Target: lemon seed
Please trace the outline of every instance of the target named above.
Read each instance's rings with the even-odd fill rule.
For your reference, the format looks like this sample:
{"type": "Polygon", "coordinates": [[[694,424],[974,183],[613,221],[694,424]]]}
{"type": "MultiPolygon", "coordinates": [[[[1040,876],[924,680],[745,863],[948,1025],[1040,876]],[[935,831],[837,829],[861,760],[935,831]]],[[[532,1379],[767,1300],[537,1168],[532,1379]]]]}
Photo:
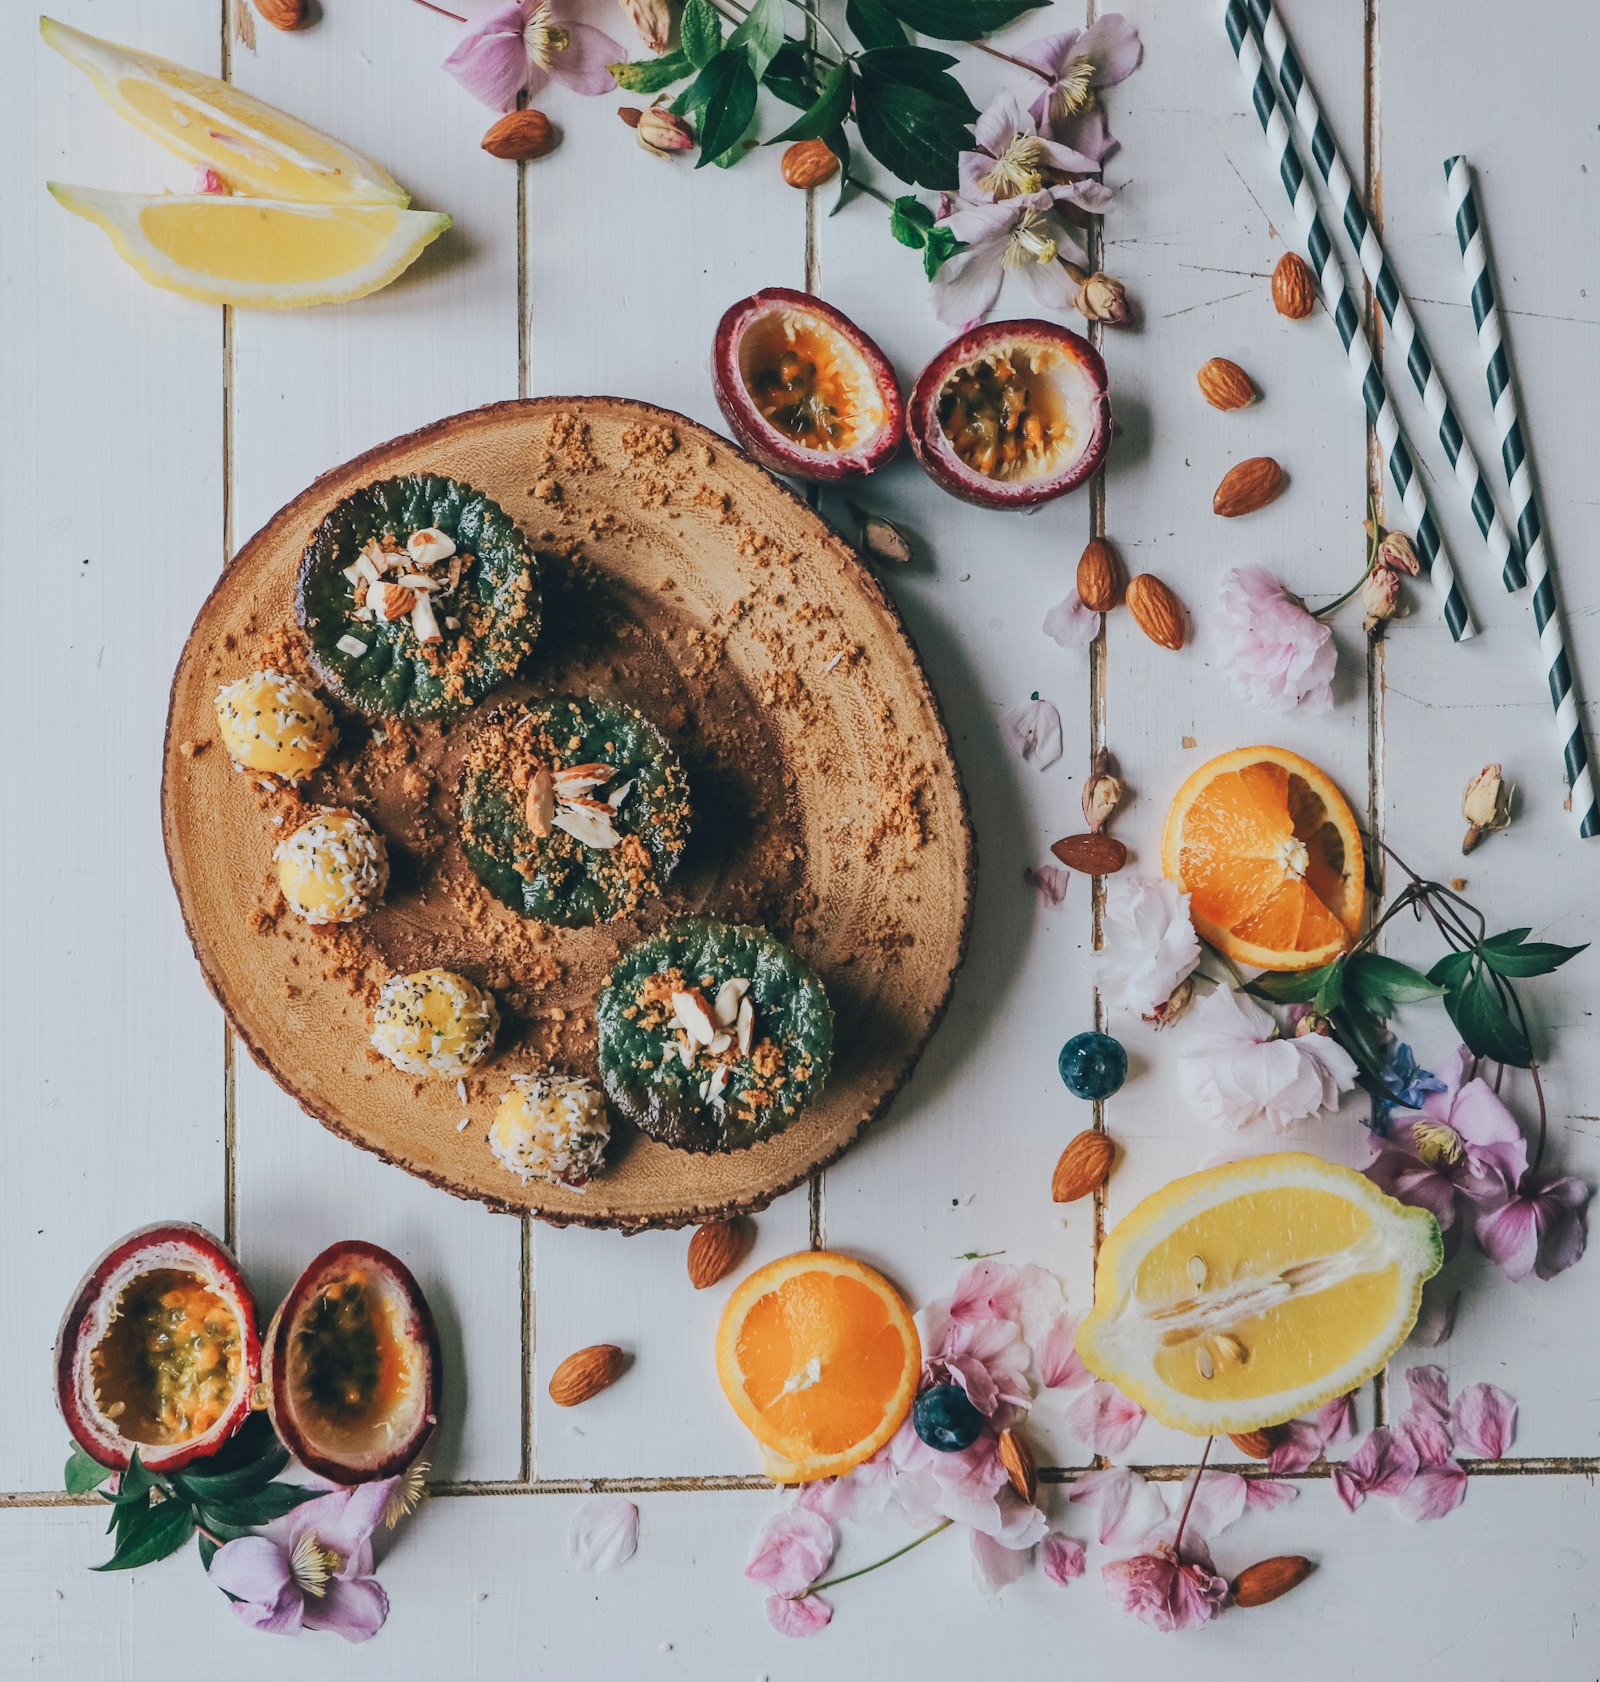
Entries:
{"type": "Polygon", "coordinates": [[[1215,1375],[1215,1365],[1210,1351],[1204,1347],[1197,1351],[1196,1360],[1197,1368],[1202,1379],[1210,1381],[1215,1375]]]}
{"type": "Polygon", "coordinates": [[[1204,1287],[1208,1276],[1208,1268],[1203,1258],[1197,1255],[1190,1258],[1187,1267],[1188,1276],[1197,1289],[1204,1287]]]}
{"type": "Polygon", "coordinates": [[[1216,1339],[1218,1351],[1228,1359],[1242,1365],[1247,1363],[1249,1352],[1239,1339],[1229,1334],[1222,1334],[1216,1339]]]}

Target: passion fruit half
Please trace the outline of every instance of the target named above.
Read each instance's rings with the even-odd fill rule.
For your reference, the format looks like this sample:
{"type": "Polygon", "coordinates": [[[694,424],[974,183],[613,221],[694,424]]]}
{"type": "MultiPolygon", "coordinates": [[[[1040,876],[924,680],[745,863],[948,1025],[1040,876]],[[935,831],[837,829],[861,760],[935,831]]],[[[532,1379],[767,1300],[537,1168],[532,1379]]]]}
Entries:
{"type": "Polygon", "coordinates": [[[70,1432],[87,1454],[109,1468],[127,1469],[135,1449],[150,1470],[175,1470],[216,1451],[245,1422],[262,1365],[254,1302],[232,1255],[215,1237],[196,1225],[172,1223],[148,1226],[126,1236],[100,1256],[82,1280],[63,1320],[56,1348],[57,1399],[70,1432]]]}
{"type": "Polygon", "coordinates": [[[437,1422],[441,1356],[434,1320],[415,1277],[400,1259],[370,1242],[344,1241],[328,1247],[306,1268],[273,1318],[266,1335],[266,1406],[282,1442],[308,1469],[344,1486],[398,1474],[415,1460],[437,1422]]]}
{"type": "Polygon", "coordinates": [[[837,309],[808,294],[785,288],[766,288],[736,303],[723,316],[716,331],[712,364],[713,390],[729,427],[746,452],[771,471],[816,482],[837,482],[861,477],[888,462],[900,448],[905,432],[904,406],[892,366],[878,345],[837,309]]]}
{"type": "Polygon", "coordinates": [[[1032,319],[989,323],[961,335],[934,358],[919,376],[912,394],[908,423],[912,447],[923,468],[944,490],[971,503],[990,508],[1028,508],[1076,489],[1101,466],[1110,443],[1111,417],[1106,368],[1100,355],[1087,340],[1059,324],[1032,319]]]}

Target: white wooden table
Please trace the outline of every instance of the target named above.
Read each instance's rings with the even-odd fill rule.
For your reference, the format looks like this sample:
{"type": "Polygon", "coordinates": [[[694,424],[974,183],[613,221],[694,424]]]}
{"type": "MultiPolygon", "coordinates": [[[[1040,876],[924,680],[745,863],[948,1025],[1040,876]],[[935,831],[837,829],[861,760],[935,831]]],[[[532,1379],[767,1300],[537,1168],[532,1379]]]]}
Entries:
{"type": "MultiPolygon", "coordinates": [[[[49,203],[45,177],[146,190],[186,178],[36,40],[31,6],[0,10],[3,360],[9,521],[0,1084],[0,1676],[151,1679],[194,1661],[231,1676],[562,1678],[971,1675],[1058,1663],[1112,1677],[1155,1662],[1194,1677],[1593,1678],[1600,1670],[1600,1261],[1519,1289],[1470,1259],[1457,1333],[1438,1353],[1457,1384],[1494,1380],[1521,1400],[1518,1458],[1475,1478],[1459,1513],[1416,1529],[1373,1502],[1352,1519],[1315,1476],[1296,1505],[1229,1534],[1227,1560],[1305,1551],[1322,1567],[1288,1602],[1167,1643],[1108,1607],[1095,1573],[1063,1592],[1034,1574],[989,1604],[970,1585],[965,1547],[935,1544],[839,1595],[833,1628],[809,1645],[775,1635],[740,1573],[751,1534],[776,1501],[714,1383],[709,1340],[725,1289],[689,1290],[682,1233],[624,1238],[527,1226],[456,1201],[334,1140],[236,1054],[186,945],[161,852],[156,783],[167,681],[195,608],[233,547],[322,469],[436,416],[521,393],[633,394],[717,424],[705,364],[725,305],[762,284],[809,285],[858,319],[910,378],[942,340],[916,269],[867,201],[830,220],[781,183],[770,151],[725,174],[646,159],[606,100],[550,93],[560,150],[521,171],[478,150],[487,115],[438,70],[454,28],[406,0],[328,0],[314,30],[238,42],[224,0],[57,0],[66,21],[224,75],[367,149],[456,227],[392,290],[345,309],[229,317],[140,286],[97,235],[49,203]],[[365,1649],[314,1636],[289,1649],[234,1622],[188,1558],[100,1578],[101,1515],[56,1493],[68,1438],[52,1403],[49,1358],[58,1313],[82,1267],[115,1235],[155,1217],[194,1219],[230,1236],[266,1305],[325,1242],[364,1235],[403,1255],[441,1316],[450,1396],[433,1500],[380,1567],[394,1604],[388,1628],[365,1649]],[[643,1534],[635,1561],[606,1578],[569,1572],[568,1520],[593,1484],[637,1491],[643,1534]],[[635,1352],[628,1380],[572,1416],[548,1405],[547,1370],[574,1346],[604,1339],[635,1352]]],[[[1342,674],[1332,717],[1272,719],[1241,706],[1209,658],[1204,624],[1225,566],[1259,561],[1314,599],[1340,592],[1360,568],[1363,501],[1377,471],[1331,324],[1277,318],[1266,285],[1291,224],[1208,0],[1127,0],[1146,42],[1145,66],[1113,98],[1118,197],[1104,259],[1138,297],[1143,323],[1106,343],[1122,431],[1104,481],[1104,524],[1134,568],[1162,574],[1197,610],[1200,640],[1180,657],[1155,649],[1121,614],[1094,655],[1059,650],[1040,633],[1098,513],[1090,494],[1017,518],[963,508],[903,460],[862,494],[917,535],[923,559],[892,580],[950,718],[976,815],[983,866],[971,956],[949,1017],[893,1113],[833,1171],[760,1216],[759,1260],[819,1241],[883,1265],[918,1302],[945,1291],[967,1250],[1050,1264],[1087,1306],[1095,1217],[1049,1203],[1049,1167],[1083,1115],[1056,1080],[1055,1049],[1094,1017],[1079,959],[1094,931],[1082,878],[1058,912],[1039,912],[1020,875],[1075,818],[1092,741],[1111,744],[1135,792],[1117,826],[1149,869],[1169,793],[1208,754],[1273,739],[1322,761],[1406,857],[1437,874],[1463,873],[1493,917],[1575,942],[1600,936],[1600,850],[1572,834],[1526,609],[1491,577],[1399,366],[1390,372],[1484,634],[1455,648],[1426,601],[1368,656],[1353,613],[1340,620],[1342,674]],[[1517,825],[1459,862],[1461,784],[1496,757],[1521,788],[1517,825]],[[1062,705],[1067,757],[1042,775],[1003,748],[998,713],[1036,688],[1062,705]],[[1245,523],[1214,519],[1209,495],[1229,462],[1269,450],[1289,467],[1289,494],[1245,523]],[[1257,376],[1265,402],[1227,417],[1202,405],[1192,375],[1207,356],[1232,355],[1257,376]]],[[[1457,150],[1475,160],[1576,649],[1591,695],[1600,695],[1600,572],[1593,555],[1600,287],[1600,172],[1593,21],[1584,1],[1284,0],[1286,18],[1348,156],[1366,161],[1394,256],[1485,463],[1496,461],[1440,167],[1457,150]]],[[[1554,1161],[1600,1178],[1600,950],[1535,988],[1550,1067],[1554,1161]]],[[[1136,1071],[1108,1118],[1125,1151],[1106,1216],[1228,1144],[1182,1110],[1169,1042],[1113,1015],[1136,1071]]],[[[1147,1424],[1127,1458],[1178,1472],[1197,1445],[1147,1424]]],[[[1355,1105],[1291,1140],[1358,1161],[1355,1105]]],[[[1066,1477],[1088,1457],[1057,1420],[1044,1439],[1066,1477]]],[[[1015,27],[1018,41],[1082,18],[1062,4],[1015,27]]],[[[1419,1020],[1420,1049],[1441,1054],[1449,1040],[1437,1011],[1419,1020]]],[[[847,1541],[847,1566],[882,1551],[872,1534],[847,1541]]],[[[611,6],[588,0],[578,10],[625,37],[611,6]]],[[[982,100],[1002,67],[979,60],[969,79],[982,100]]]]}

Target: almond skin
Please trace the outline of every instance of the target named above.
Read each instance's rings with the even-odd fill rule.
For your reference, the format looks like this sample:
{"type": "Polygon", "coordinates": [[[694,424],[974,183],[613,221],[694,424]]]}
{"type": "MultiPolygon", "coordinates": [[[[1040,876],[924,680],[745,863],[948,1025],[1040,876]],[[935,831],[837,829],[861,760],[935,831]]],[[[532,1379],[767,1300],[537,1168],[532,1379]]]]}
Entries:
{"type": "Polygon", "coordinates": [[[998,1456],[1011,1486],[1023,1501],[1031,1505],[1036,1499],[1038,1484],[1037,1469],[1034,1456],[1027,1444],[1012,1428],[1006,1428],[1001,1433],[998,1442],[998,1456]]]}
{"type": "Polygon", "coordinates": [[[1284,1555],[1272,1557],[1245,1568],[1234,1580],[1231,1586],[1236,1607],[1247,1608],[1265,1605],[1277,1599],[1305,1580],[1314,1568],[1312,1562],[1303,1556],[1284,1555]]]}
{"type": "Polygon", "coordinates": [[[1241,1453],[1253,1460],[1267,1460],[1275,1447],[1275,1439],[1271,1430],[1259,1429],[1251,1432],[1231,1435],[1230,1440],[1241,1453]]]}
{"type": "Polygon", "coordinates": [[[1217,410],[1230,411],[1246,408],[1256,400],[1257,393],[1249,375],[1237,364],[1226,358],[1211,358],[1197,372],[1197,384],[1206,401],[1217,410]]]}
{"type": "Polygon", "coordinates": [[[601,1392],[619,1377],[625,1364],[625,1356],[620,1347],[602,1344],[584,1348],[567,1357],[556,1368],[549,1381],[548,1392],[552,1401],[562,1407],[577,1406],[601,1392]]]}
{"type": "Polygon", "coordinates": [[[820,186],[832,178],[838,171],[839,159],[821,138],[793,142],[782,155],[781,171],[784,181],[792,187],[803,190],[820,186]]]}
{"type": "Polygon", "coordinates": [[[688,1276],[694,1289],[703,1290],[725,1278],[743,1259],[753,1239],[753,1230],[749,1222],[737,1217],[729,1220],[703,1224],[693,1233],[687,1252],[688,1276]]]}
{"type": "Polygon", "coordinates": [[[1073,1202],[1091,1194],[1106,1182],[1115,1157],[1115,1146],[1109,1136],[1095,1129],[1086,1129],[1071,1140],[1059,1158],[1052,1178],[1052,1200],[1058,1203],[1073,1202]]]}
{"type": "Polygon", "coordinates": [[[1127,589],[1127,603],[1133,618],[1143,632],[1161,646],[1175,651],[1182,648],[1186,639],[1185,615],[1181,604],[1173,593],[1163,582],[1151,575],[1145,574],[1131,580],[1127,589]]]}
{"type": "Polygon", "coordinates": [[[554,149],[555,139],[553,127],[543,112],[531,108],[510,113],[497,120],[484,134],[481,144],[483,150],[497,158],[514,161],[530,160],[544,156],[554,149]]]}
{"type": "Polygon", "coordinates": [[[258,15],[271,26],[282,31],[292,31],[304,23],[306,14],[304,0],[254,0],[255,9],[258,15]]]}
{"type": "Polygon", "coordinates": [[[384,616],[386,621],[393,621],[403,617],[412,611],[417,601],[416,592],[410,588],[390,581],[383,586],[383,598],[384,616]]]}
{"type": "Polygon", "coordinates": [[[1063,864],[1090,876],[1101,876],[1113,874],[1122,869],[1127,860],[1127,848],[1122,842],[1102,831],[1064,837],[1051,845],[1051,853],[1063,864]]]}
{"type": "Polygon", "coordinates": [[[1316,295],[1316,282],[1309,267],[1296,253],[1286,252],[1279,260],[1273,271],[1271,286],[1274,305],[1280,314],[1291,319],[1302,319],[1309,315],[1315,307],[1316,295]]]}
{"type": "Polygon", "coordinates": [[[1076,577],[1078,593],[1084,605],[1094,612],[1104,613],[1112,610],[1122,601],[1125,584],[1125,571],[1120,560],[1108,542],[1101,537],[1090,540],[1079,560],[1076,577]]]}
{"type": "Polygon", "coordinates": [[[1256,511],[1273,501],[1282,489],[1285,477],[1281,465],[1268,455],[1242,460],[1227,472],[1214,493],[1213,508],[1216,514],[1225,518],[1236,518],[1256,511]]]}

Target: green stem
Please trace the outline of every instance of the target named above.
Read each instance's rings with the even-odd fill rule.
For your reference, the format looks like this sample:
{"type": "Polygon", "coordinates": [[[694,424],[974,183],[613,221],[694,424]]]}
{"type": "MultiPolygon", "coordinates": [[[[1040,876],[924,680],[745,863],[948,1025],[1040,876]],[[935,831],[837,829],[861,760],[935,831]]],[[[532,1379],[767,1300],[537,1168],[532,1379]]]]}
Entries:
{"type": "Polygon", "coordinates": [[[811,1585],[794,1598],[803,1599],[824,1589],[829,1589],[872,1572],[898,1559],[950,1527],[953,1521],[947,1518],[933,1529],[917,1537],[900,1548],[869,1565],[811,1585]]]}
{"type": "Polygon", "coordinates": [[[847,174],[845,178],[846,185],[853,187],[876,199],[884,206],[892,209],[894,201],[876,187],[852,174],[847,174]]]}
{"type": "Polygon", "coordinates": [[[973,40],[965,43],[987,55],[1024,70],[1048,83],[1052,79],[1037,68],[1016,57],[994,48],[979,40],[973,40]]]}
{"type": "MultiPolygon", "coordinates": [[[[817,10],[803,0],[789,0],[792,4],[814,24],[830,41],[845,60],[852,56],[848,48],[817,10]]],[[[819,60],[830,64],[831,68],[831,61],[819,60]]]]}
{"type": "Polygon", "coordinates": [[[1331,614],[1357,594],[1363,586],[1371,570],[1370,566],[1350,589],[1322,607],[1312,611],[1312,617],[1319,620],[1331,614]]]}

